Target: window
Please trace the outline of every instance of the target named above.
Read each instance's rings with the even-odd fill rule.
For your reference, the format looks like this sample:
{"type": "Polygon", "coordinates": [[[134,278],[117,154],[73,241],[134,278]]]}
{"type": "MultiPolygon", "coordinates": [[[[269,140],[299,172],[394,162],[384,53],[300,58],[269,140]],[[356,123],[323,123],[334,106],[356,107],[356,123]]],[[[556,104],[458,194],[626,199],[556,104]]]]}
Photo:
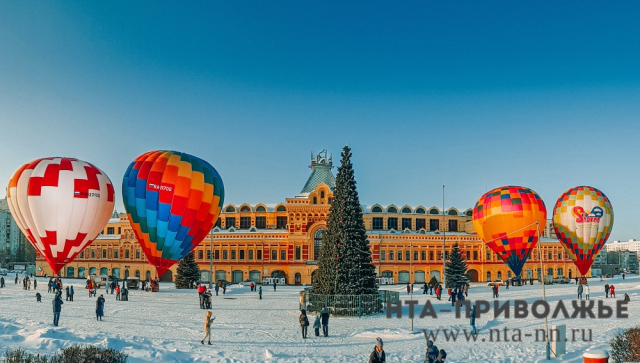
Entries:
{"type": "Polygon", "coordinates": [[[84,251],[82,251],[79,255],[80,258],[84,258],[84,251]]]}
{"type": "Polygon", "coordinates": [[[426,260],[426,251],[421,251],[421,260],[424,261],[426,260]]]}
{"type": "Polygon", "coordinates": [[[372,229],[375,230],[382,230],[383,228],[383,218],[375,217],[377,218],[372,218],[372,229]]]}
{"type": "Polygon", "coordinates": [[[286,210],[285,206],[281,205],[277,207],[276,211],[279,212],[286,212],[286,210]]]}
{"type": "Polygon", "coordinates": [[[236,211],[235,209],[236,208],[232,206],[228,206],[227,208],[226,206],[225,212],[230,213],[232,213],[236,211]]]}
{"type": "Polygon", "coordinates": [[[409,207],[405,207],[402,209],[402,213],[404,214],[408,214],[412,213],[411,209],[409,207]]]}
{"type": "Polygon", "coordinates": [[[256,216],[256,228],[261,229],[265,229],[266,227],[266,217],[262,216],[258,216],[257,218],[256,216]]]}
{"type": "Polygon", "coordinates": [[[411,218],[402,218],[402,229],[411,229],[412,222],[411,218]]]}
{"type": "Polygon", "coordinates": [[[121,227],[118,227],[118,234],[121,234],[121,227]]]}
{"type": "Polygon", "coordinates": [[[550,251],[548,251],[548,260],[552,260],[552,252],[550,251]]]}
{"type": "Polygon", "coordinates": [[[228,230],[231,227],[235,227],[235,217],[226,217],[225,220],[225,226],[228,230]]]}
{"type": "Polygon", "coordinates": [[[547,275],[549,276],[553,276],[553,268],[548,268],[547,275]]]}
{"type": "Polygon", "coordinates": [[[498,271],[497,274],[497,278],[498,280],[502,280],[502,276],[501,271],[498,271]]]}
{"type": "Polygon", "coordinates": [[[237,256],[236,250],[231,250],[231,260],[236,260],[236,254],[237,256]]]}
{"type": "Polygon", "coordinates": [[[456,220],[451,220],[451,218],[448,222],[448,225],[449,231],[458,231],[458,221],[456,220]]]}
{"type": "Polygon", "coordinates": [[[215,250],[214,253],[214,260],[219,260],[220,258],[220,252],[219,250],[215,250]]]}
{"type": "Polygon", "coordinates": [[[254,257],[253,256],[254,251],[252,250],[248,250],[248,258],[249,260],[253,260],[254,257]]]}
{"type": "Polygon", "coordinates": [[[264,206],[260,206],[256,207],[256,212],[266,212],[266,210],[264,206]]]}
{"type": "Polygon", "coordinates": [[[223,252],[223,256],[222,256],[223,258],[221,259],[226,260],[228,259],[228,251],[226,250],[221,251],[223,252]]]}
{"type": "Polygon", "coordinates": [[[562,252],[558,252],[558,260],[562,260],[562,252]]]}
{"type": "Polygon", "coordinates": [[[251,212],[251,208],[250,207],[245,205],[241,207],[240,212],[243,213],[251,212]]]}
{"type": "Polygon", "coordinates": [[[207,250],[206,258],[208,262],[209,261],[211,260],[211,255],[212,255],[210,250],[207,250]]]}
{"type": "Polygon", "coordinates": [[[424,208],[417,208],[415,211],[416,214],[426,214],[426,212],[424,208]]]}
{"type": "Polygon", "coordinates": [[[488,251],[486,253],[486,261],[490,261],[491,259],[491,253],[492,252],[488,251]]]}
{"type": "Polygon", "coordinates": [[[416,230],[425,229],[426,229],[426,220],[423,218],[417,218],[416,221],[416,230]]]}
{"type": "Polygon", "coordinates": [[[439,230],[439,220],[437,219],[430,219],[430,225],[429,230],[431,231],[435,231],[439,230]]]}
{"type": "Polygon", "coordinates": [[[300,260],[301,258],[301,250],[300,246],[296,246],[295,249],[295,258],[296,260],[300,260]]]}
{"type": "Polygon", "coordinates": [[[314,247],[313,260],[318,260],[320,253],[322,242],[322,236],[325,230],[324,228],[320,228],[315,232],[314,237],[314,247]]]}
{"type": "Polygon", "coordinates": [[[317,203],[317,197],[313,197],[313,203],[312,204],[316,205],[317,203]]]}
{"type": "Polygon", "coordinates": [[[473,251],[473,260],[477,261],[478,259],[478,251],[473,251]]]}
{"type": "Polygon", "coordinates": [[[130,251],[129,249],[125,249],[124,251],[125,255],[125,258],[128,259],[130,258],[130,251]]]}
{"type": "Polygon", "coordinates": [[[383,261],[386,259],[386,250],[385,252],[384,250],[380,252],[380,260],[383,261]]]}
{"type": "Polygon", "coordinates": [[[394,213],[394,214],[398,212],[396,208],[394,207],[390,207],[387,209],[387,213],[394,213]]]}
{"type": "Polygon", "coordinates": [[[466,251],[466,260],[470,260],[471,251],[470,253],[470,251],[466,251]]]}
{"type": "Polygon", "coordinates": [[[278,216],[276,220],[276,228],[279,229],[285,229],[287,225],[287,217],[285,216],[281,216],[283,217],[278,216]]]}
{"type": "Polygon", "coordinates": [[[286,250],[281,250],[280,256],[281,258],[279,259],[283,261],[287,260],[286,250]]]}
{"type": "Polygon", "coordinates": [[[261,260],[262,258],[262,250],[257,250],[256,252],[256,256],[257,260],[261,260]]]}
{"type": "Polygon", "coordinates": [[[389,260],[392,261],[394,260],[394,253],[393,251],[389,251],[389,260]]]}
{"type": "Polygon", "coordinates": [[[398,261],[402,261],[402,251],[398,251],[397,254],[397,259],[398,261]]]}
{"type": "Polygon", "coordinates": [[[116,232],[114,232],[114,227],[108,227],[107,229],[107,233],[108,235],[112,235],[116,232]]]}
{"type": "Polygon", "coordinates": [[[218,218],[216,221],[215,225],[213,226],[215,227],[222,228],[221,223],[221,218],[218,218]]]}
{"type": "Polygon", "coordinates": [[[117,249],[115,250],[114,251],[114,258],[118,259],[116,258],[118,258],[119,250],[117,249]]]}
{"type": "Polygon", "coordinates": [[[239,260],[244,260],[245,258],[245,250],[240,250],[239,253],[239,260]]]}
{"type": "Polygon", "coordinates": [[[371,210],[372,213],[382,213],[382,208],[378,206],[374,206],[371,210]]]}
{"type": "Polygon", "coordinates": [[[204,254],[203,250],[198,250],[198,259],[202,260],[204,258],[204,254]]]}
{"type": "Polygon", "coordinates": [[[102,251],[102,258],[105,259],[107,258],[107,251],[108,250],[104,249],[102,251]]]}
{"type": "Polygon", "coordinates": [[[273,249],[275,250],[270,251],[272,252],[271,255],[271,260],[277,260],[277,250],[273,249]]]}
{"type": "Polygon", "coordinates": [[[396,218],[388,218],[387,221],[387,225],[388,229],[392,229],[397,230],[398,228],[398,219],[396,218]]]}
{"type": "Polygon", "coordinates": [[[140,259],[140,251],[138,248],[136,251],[136,259],[140,259]]]}
{"type": "Polygon", "coordinates": [[[414,251],[414,253],[413,260],[416,261],[418,260],[418,251],[414,251]]]}
{"type": "Polygon", "coordinates": [[[249,229],[251,226],[251,217],[240,217],[240,229],[249,229]]]}
{"type": "Polygon", "coordinates": [[[432,261],[434,260],[434,253],[433,251],[429,251],[429,260],[432,261]]]}
{"type": "Polygon", "coordinates": [[[406,261],[410,261],[411,257],[410,256],[410,251],[408,250],[406,251],[405,252],[405,259],[406,261]]]}

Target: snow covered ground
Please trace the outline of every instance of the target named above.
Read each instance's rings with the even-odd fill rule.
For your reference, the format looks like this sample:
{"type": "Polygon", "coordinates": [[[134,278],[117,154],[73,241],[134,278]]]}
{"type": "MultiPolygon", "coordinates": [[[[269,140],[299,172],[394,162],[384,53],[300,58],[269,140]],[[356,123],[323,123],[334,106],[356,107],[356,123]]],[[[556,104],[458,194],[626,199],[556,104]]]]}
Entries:
{"type": "MultiPolygon", "coordinates": [[[[43,303],[36,303],[35,291],[24,291],[21,284],[15,285],[12,276],[6,276],[6,287],[0,290],[0,355],[5,349],[20,347],[32,352],[51,354],[64,347],[76,344],[90,344],[119,349],[129,354],[132,362],[366,362],[377,337],[382,337],[389,362],[423,362],[426,343],[421,329],[454,328],[468,328],[468,318],[455,319],[454,313],[440,313],[437,318],[414,319],[414,333],[410,329],[410,319],[406,317],[387,319],[385,315],[361,318],[330,318],[329,338],[314,337],[312,326],[307,340],[301,339],[298,322],[299,287],[279,287],[275,293],[271,287],[264,287],[263,301],[247,287],[231,286],[224,296],[213,297],[213,346],[201,345],[205,311],[200,309],[196,291],[175,290],[172,284],[162,284],[159,294],[132,290],[128,302],[115,301],[115,295],[106,295],[105,317],[103,321],[95,320],[95,298],[89,298],[82,280],[65,279],[64,283],[73,285],[76,292],[75,302],[64,302],[59,328],[52,326],[52,294],[46,293],[46,279],[38,278],[38,290],[43,296],[43,303]]],[[[446,341],[440,335],[435,345],[446,350],[449,362],[533,362],[544,355],[544,343],[523,335],[544,327],[544,321],[530,316],[522,320],[501,318],[496,321],[486,315],[476,320],[480,335],[477,342],[467,342],[459,337],[457,342],[446,341]],[[505,329],[523,329],[522,342],[490,341],[488,329],[505,329]]],[[[615,306],[615,299],[604,299],[604,283],[614,283],[618,301],[627,293],[631,296],[628,319],[550,319],[549,324],[566,324],[568,330],[577,328],[592,329],[593,342],[567,342],[567,353],[560,362],[582,362],[581,353],[590,348],[608,348],[608,341],[621,329],[640,325],[640,277],[633,275],[623,281],[620,277],[603,281],[591,278],[591,299],[605,301],[608,306],[615,306]]],[[[540,284],[500,290],[500,299],[526,299],[531,302],[540,297],[540,284]]],[[[547,299],[553,308],[559,299],[568,300],[575,298],[576,284],[547,286],[547,299]]],[[[483,284],[476,284],[470,289],[469,299],[491,300],[491,290],[483,284]]],[[[422,304],[429,298],[437,310],[450,308],[450,303],[444,300],[440,302],[416,289],[414,297],[422,304]]],[[[401,292],[401,299],[409,298],[403,285],[387,287],[401,292]]],[[[506,333],[511,341],[513,332],[506,333]]]]}

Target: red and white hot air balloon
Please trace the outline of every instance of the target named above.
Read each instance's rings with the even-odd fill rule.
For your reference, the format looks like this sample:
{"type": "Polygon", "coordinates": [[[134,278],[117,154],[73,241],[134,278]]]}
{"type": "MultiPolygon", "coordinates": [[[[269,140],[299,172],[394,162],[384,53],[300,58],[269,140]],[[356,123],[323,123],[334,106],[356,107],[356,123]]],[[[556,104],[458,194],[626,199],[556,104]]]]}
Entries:
{"type": "Polygon", "coordinates": [[[36,249],[45,259],[56,275],[65,264],[70,262],[99,235],[108,222],[114,207],[114,188],[108,176],[92,164],[72,158],[50,157],[35,160],[20,167],[10,180],[7,190],[7,203],[16,223],[36,249]]]}

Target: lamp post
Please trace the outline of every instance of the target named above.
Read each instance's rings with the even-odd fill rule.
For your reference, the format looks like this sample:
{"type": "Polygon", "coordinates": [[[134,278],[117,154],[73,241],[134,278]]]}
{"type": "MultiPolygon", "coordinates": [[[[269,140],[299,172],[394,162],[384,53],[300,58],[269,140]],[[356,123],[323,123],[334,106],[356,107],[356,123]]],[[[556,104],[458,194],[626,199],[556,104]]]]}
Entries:
{"type": "Polygon", "coordinates": [[[209,257],[210,261],[210,275],[209,288],[211,291],[212,287],[213,275],[212,276],[213,270],[213,228],[210,232],[210,253],[209,257]]]}
{"type": "MultiPolygon", "coordinates": [[[[410,300],[413,300],[413,290],[412,277],[413,273],[412,264],[413,257],[412,250],[412,243],[410,243],[410,276],[409,281],[411,285],[410,290],[410,300]]],[[[413,314],[411,317],[411,331],[415,330],[414,329],[414,325],[413,314]]]]}
{"type": "Polygon", "coordinates": [[[443,266],[441,281],[442,279],[443,288],[446,288],[445,275],[446,250],[445,244],[446,238],[445,217],[445,185],[443,185],[443,207],[442,212],[443,216],[442,218],[443,222],[442,224],[443,236],[443,240],[442,261],[443,261],[442,268],[443,266]]]}

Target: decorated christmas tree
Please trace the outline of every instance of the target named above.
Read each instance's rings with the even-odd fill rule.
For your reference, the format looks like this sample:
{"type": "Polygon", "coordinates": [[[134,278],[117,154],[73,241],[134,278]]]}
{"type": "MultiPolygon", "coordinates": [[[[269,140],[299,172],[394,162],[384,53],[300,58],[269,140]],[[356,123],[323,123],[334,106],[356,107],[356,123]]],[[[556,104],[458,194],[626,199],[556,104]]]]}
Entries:
{"type": "Polygon", "coordinates": [[[461,286],[461,285],[469,282],[468,276],[467,274],[468,266],[460,250],[457,241],[453,246],[449,258],[446,263],[445,277],[446,287],[451,287],[453,288],[461,286]]]}
{"type": "Polygon", "coordinates": [[[175,285],[177,289],[188,289],[193,288],[199,283],[200,279],[200,271],[199,267],[195,261],[193,251],[179,261],[177,268],[175,279],[175,285]]]}
{"type": "Polygon", "coordinates": [[[317,276],[314,281],[313,290],[314,294],[341,295],[353,295],[374,294],[378,293],[375,268],[372,264],[371,256],[355,181],[353,168],[351,162],[351,149],[346,145],[342,152],[342,161],[337,174],[335,187],[326,229],[322,238],[322,245],[319,258],[317,276]]]}

